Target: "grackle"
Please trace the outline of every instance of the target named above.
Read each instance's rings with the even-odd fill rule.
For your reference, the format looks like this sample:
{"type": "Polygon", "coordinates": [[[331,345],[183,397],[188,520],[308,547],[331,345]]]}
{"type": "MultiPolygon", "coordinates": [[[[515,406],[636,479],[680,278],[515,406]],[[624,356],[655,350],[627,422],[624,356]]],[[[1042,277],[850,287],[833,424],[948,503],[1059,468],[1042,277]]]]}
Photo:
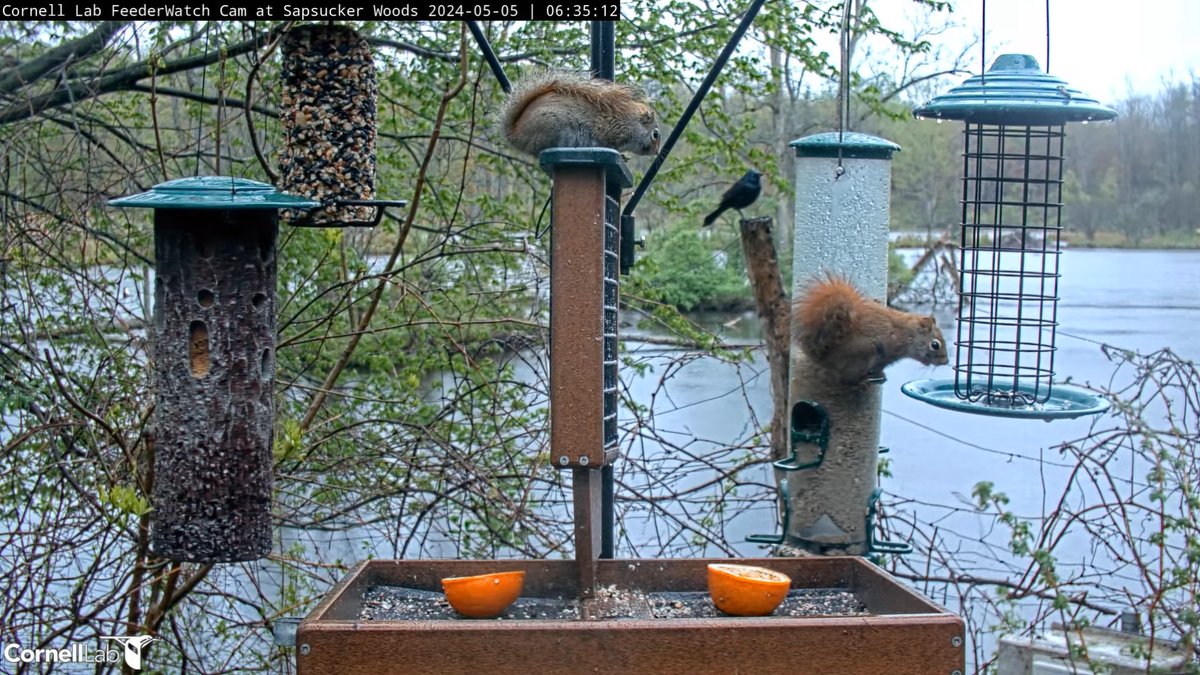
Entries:
{"type": "Polygon", "coordinates": [[[723,195],[717,208],[704,219],[704,226],[709,226],[726,210],[732,208],[739,211],[751,205],[759,196],[761,192],[760,173],[750,169],[744,176],[730,187],[723,195]]]}

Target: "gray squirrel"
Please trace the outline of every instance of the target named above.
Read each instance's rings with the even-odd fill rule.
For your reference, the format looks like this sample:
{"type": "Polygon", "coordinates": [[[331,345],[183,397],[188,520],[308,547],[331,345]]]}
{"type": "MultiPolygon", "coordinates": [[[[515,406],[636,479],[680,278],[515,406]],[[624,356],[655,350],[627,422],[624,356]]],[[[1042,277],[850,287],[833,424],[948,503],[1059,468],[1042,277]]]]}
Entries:
{"type": "Polygon", "coordinates": [[[498,114],[499,130],[514,147],[523,152],[536,156],[543,150],[553,147],[605,147],[641,155],[653,155],[659,151],[661,137],[656,114],[642,91],[632,86],[591,78],[576,73],[557,71],[547,71],[524,78],[516,84],[498,114]]]}

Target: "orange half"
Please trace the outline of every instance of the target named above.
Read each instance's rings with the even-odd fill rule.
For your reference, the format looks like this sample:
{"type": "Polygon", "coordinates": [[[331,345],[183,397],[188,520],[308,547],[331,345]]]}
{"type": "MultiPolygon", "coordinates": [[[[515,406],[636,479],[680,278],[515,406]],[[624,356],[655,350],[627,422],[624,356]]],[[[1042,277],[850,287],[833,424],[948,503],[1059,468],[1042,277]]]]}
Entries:
{"type": "Polygon", "coordinates": [[[525,571],[510,571],[463,577],[448,577],[441,580],[445,596],[450,604],[458,613],[470,618],[493,618],[503,613],[519,596],[523,587],[525,571]]]}
{"type": "Polygon", "coordinates": [[[709,593],[716,607],[726,614],[737,616],[763,616],[771,614],[787,595],[791,582],[790,577],[782,573],[762,567],[733,564],[716,563],[707,565],[707,581],[709,593]]]}

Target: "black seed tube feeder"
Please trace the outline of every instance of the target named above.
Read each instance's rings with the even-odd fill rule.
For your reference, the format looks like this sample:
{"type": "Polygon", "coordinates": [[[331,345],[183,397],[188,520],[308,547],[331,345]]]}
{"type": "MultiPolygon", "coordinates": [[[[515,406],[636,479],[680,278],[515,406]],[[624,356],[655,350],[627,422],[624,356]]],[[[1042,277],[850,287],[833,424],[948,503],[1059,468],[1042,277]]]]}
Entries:
{"type": "Polygon", "coordinates": [[[312,209],[319,203],[281,193],[265,183],[227,177],[196,177],[163,182],[145,193],[110,201],[114,207],[154,208],[155,256],[155,306],[151,332],[155,385],[152,551],[172,560],[210,563],[252,560],[265,556],[271,548],[272,446],[274,415],[276,244],[279,208],[312,209]]]}
{"type": "Polygon", "coordinates": [[[907,395],[947,409],[990,415],[1050,420],[1096,414],[1108,409],[1108,401],[1083,389],[1054,383],[1059,273],[1065,123],[1111,120],[1117,113],[1059,79],[1043,73],[1033,56],[1010,54],[998,57],[989,70],[914,110],[915,117],[964,121],[964,140],[960,232],[958,325],[953,380],[920,380],[901,387],[907,395]]]}
{"type": "Polygon", "coordinates": [[[282,39],[282,94],[281,117],[285,143],[280,157],[281,187],[286,192],[319,200],[325,207],[295,218],[287,214],[292,225],[314,226],[373,225],[378,223],[381,212],[374,209],[376,166],[375,162],[377,81],[371,51],[365,39],[351,28],[339,25],[313,24],[291,29],[282,39]]]}

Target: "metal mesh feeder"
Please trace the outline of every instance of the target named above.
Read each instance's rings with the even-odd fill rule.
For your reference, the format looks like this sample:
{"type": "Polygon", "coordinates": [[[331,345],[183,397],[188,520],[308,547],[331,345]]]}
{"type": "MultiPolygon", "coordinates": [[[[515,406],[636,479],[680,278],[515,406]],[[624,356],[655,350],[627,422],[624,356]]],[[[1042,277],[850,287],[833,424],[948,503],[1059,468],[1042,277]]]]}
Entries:
{"type": "Polygon", "coordinates": [[[959,86],[914,110],[915,117],[964,121],[964,138],[956,354],[953,380],[922,380],[903,385],[903,393],[934,405],[961,411],[1000,416],[1051,419],[1097,414],[1109,408],[1107,400],[1082,389],[1053,383],[1058,296],[1065,123],[1112,119],[1116,112],[1068,86],[1064,80],[1042,73],[1033,56],[1009,54],[998,57],[986,74],[970,78],[959,86]]]}
{"type": "Polygon", "coordinates": [[[271,548],[272,442],[274,415],[276,246],[279,208],[315,208],[319,203],[279,192],[269,184],[228,177],[198,177],[167,181],[144,193],[110,201],[114,207],[154,208],[155,256],[155,302],[152,334],[155,389],[155,415],[152,551],[172,560],[212,563],[251,560],[265,556],[271,548]]]}

